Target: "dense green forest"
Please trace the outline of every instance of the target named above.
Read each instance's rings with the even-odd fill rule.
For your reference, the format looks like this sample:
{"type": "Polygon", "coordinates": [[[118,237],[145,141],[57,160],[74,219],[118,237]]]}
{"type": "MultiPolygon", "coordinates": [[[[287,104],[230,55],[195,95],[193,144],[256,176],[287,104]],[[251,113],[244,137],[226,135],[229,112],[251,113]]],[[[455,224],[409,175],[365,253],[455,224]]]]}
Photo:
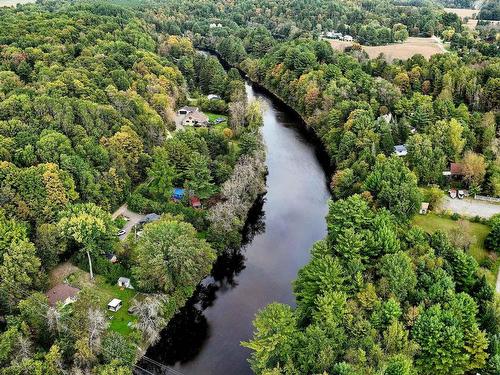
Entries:
{"type": "MultiPolygon", "coordinates": [[[[293,1],[253,0],[235,1],[168,0],[160,2],[117,1],[113,3],[47,1],[0,11],[0,374],[130,374],[140,350],[157,341],[159,332],[189,298],[220,252],[239,246],[246,216],[256,197],[264,191],[264,147],[259,130],[262,120],[258,102],[248,103],[238,68],[298,113],[323,144],[334,172],[330,182],[333,200],[327,217],[328,235],[312,247],[310,263],[301,269],[293,286],[298,306],[271,304],[256,316],[254,339],[242,344],[252,349],[251,368],[258,374],[410,375],[415,374],[498,374],[500,370],[500,302],[486,276],[497,270],[500,235],[500,217],[484,222],[492,229],[485,243],[492,256],[480,265],[469,252],[471,240],[458,235],[450,237],[439,231],[431,235],[411,224],[424,199],[436,208],[449,187],[500,197],[500,51],[498,34],[491,30],[471,31],[463,26],[458,16],[429,1],[293,1]],[[326,30],[350,34],[363,45],[378,45],[403,41],[410,36],[439,36],[449,43],[447,52],[427,59],[418,54],[405,61],[388,62],[383,56],[371,60],[357,43],[342,54],[320,38],[326,30]],[[50,306],[45,292],[51,284],[55,267],[68,260],[80,270],[72,278],[96,276],[82,287],[76,303],[50,306]],[[110,322],[104,311],[111,291],[129,299],[127,292],[112,289],[120,276],[130,277],[141,296],[139,303],[121,310],[133,324],[110,322]],[[124,224],[124,218],[112,219],[110,213],[126,201],[132,211],[164,215],[121,243],[115,234],[124,224]],[[219,126],[176,131],[176,108],[191,104],[223,120],[219,126]],[[234,67],[226,72],[217,59],[196,52],[195,47],[213,50],[234,67]],[[461,165],[460,181],[443,175],[453,162],[461,165]],[[395,145],[405,145],[408,154],[404,158],[394,155],[395,145]],[[172,201],[174,187],[190,193],[172,201]],[[114,265],[106,259],[107,254],[117,254],[121,261],[114,265]],[[200,210],[191,206],[193,196],[204,202],[200,210]],[[207,94],[216,94],[220,100],[206,100],[207,94]]],[[[469,2],[443,1],[444,6],[469,7],[469,2]]],[[[495,12],[495,2],[489,2],[483,12],[495,12]]]]}
{"type": "Polygon", "coordinates": [[[0,8],[0,365],[2,374],[61,374],[65,373],[130,374],[139,353],[157,340],[159,332],[192,294],[199,282],[209,273],[216,256],[227,248],[239,246],[245,215],[258,194],[263,192],[264,152],[259,130],[261,122],[259,103],[247,103],[243,82],[236,71],[226,72],[217,59],[197,54],[189,39],[159,34],[131,9],[100,3],[45,2],[12,9],[0,8]],[[110,213],[126,200],[136,212],[164,214],[160,220],[147,226],[139,237],[120,242],[116,234],[125,222],[124,218],[112,219],[110,213]],[[223,123],[216,127],[175,131],[176,109],[184,104],[197,105],[204,110],[223,116],[223,123]],[[44,294],[67,261],[79,267],[64,281],[81,288],[74,304],[49,304],[50,296],[44,294]],[[110,298],[117,295],[130,305],[120,316],[112,319],[104,310],[110,298]],[[129,277],[139,292],[140,300],[115,285],[119,277],[129,277]],[[174,187],[184,188],[187,194],[175,203],[171,198],[174,187]],[[193,197],[205,205],[194,209],[189,201],[193,197]],[[105,258],[110,254],[121,259],[116,265],[105,258]],[[218,94],[221,99],[208,101],[205,94],[218,94]]]}

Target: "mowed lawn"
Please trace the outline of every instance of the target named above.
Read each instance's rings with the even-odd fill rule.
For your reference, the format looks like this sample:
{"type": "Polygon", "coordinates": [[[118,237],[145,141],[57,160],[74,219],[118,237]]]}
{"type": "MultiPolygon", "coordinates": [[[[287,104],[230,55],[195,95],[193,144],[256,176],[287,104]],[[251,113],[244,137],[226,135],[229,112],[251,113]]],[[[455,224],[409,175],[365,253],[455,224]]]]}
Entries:
{"type": "Polygon", "coordinates": [[[95,291],[98,296],[100,305],[104,309],[109,320],[109,325],[108,329],[119,333],[126,336],[130,334],[133,330],[132,325],[138,320],[135,316],[128,313],[128,309],[132,306],[132,302],[135,298],[141,300],[142,296],[138,292],[132,289],[123,288],[116,285],[112,285],[106,282],[103,276],[96,275],[93,283],[90,282],[90,278],[88,273],[80,269],[68,277],[70,284],[79,288],[88,287],[95,291]],[[108,303],[115,298],[122,300],[122,307],[116,312],[109,311],[107,307],[108,303]]]}
{"type": "MultiPolygon", "coordinates": [[[[425,215],[416,215],[413,219],[413,223],[431,234],[438,230],[441,230],[447,233],[457,228],[458,222],[446,217],[442,217],[432,213],[425,215]]],[[[469,252],[479,263],[486,258],[487,258],[490,253],[486,249],[484,245],[485,240],[490,231],[490,227],[480,223],[469,222],[469,235],[474,236],[476,241],[470,247],[469,252]]],[[[490,284],[494,286],[496,281],[496,277],[500,264],[500,260],[496,260],[493,270],[483,269],[490,284]]]]}

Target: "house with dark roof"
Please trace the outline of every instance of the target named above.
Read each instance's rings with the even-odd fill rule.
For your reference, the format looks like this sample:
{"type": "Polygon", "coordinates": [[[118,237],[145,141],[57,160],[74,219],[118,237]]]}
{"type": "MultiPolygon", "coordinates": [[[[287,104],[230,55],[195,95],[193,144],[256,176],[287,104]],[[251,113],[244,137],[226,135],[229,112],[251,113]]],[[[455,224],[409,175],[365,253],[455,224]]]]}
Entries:
{"type": "Polygon", "coordinates": [[[77,298],[77,294],[78,294],[80,290],[71,286],[67,284],[59,284],[54,287],[46,292],[45,295],[47,296],[50,306],[54,306],[58,303],[62,303],[64,306],[70,303],[75,302],[77,298]]]}
{"type": "Polygon", "coordinates": [[[139,221],[139,224],[145,224],[159,220],[161,217],[161,216],[155,213],[152,213],[145,215],[144,218],[139,221]]]}

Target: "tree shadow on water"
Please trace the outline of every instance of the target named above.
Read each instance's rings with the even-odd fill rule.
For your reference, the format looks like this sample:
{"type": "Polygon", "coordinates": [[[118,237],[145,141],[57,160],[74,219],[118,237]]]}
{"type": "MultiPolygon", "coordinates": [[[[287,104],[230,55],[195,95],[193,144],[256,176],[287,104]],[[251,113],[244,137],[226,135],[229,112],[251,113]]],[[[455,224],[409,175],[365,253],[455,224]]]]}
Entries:
{"type": "Polygon", "coordinates": [[[245,267],[245,257],[242,250],[251,242],[255,235],[263,233],[265,229],[265,215],[263,209],[265,199],[263,195],[258,198],[249,212],[247,220],[242,232],[242,247],[238,249],[229,249],[219,256],[212,269],[211,275],[201,282],[193,295],[183,308],[172,318],[167,326],[161,333],[160,341],[148,349],[146,356],[166,365],[173,365],[178,362],[185,363],[195,358],[201,350],[210,333],[209,324],[202,311],[211,306],[217,298],[218,293],[237,287],[237,276],[245,267]]]}

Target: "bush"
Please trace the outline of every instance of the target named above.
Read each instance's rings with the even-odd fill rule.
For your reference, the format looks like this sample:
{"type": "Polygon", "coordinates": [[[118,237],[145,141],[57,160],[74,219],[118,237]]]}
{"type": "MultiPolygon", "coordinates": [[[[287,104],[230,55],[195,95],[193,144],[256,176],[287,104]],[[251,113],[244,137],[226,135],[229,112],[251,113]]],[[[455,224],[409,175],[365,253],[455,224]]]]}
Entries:
{"type": "Polygon", "coordinates": [[[452,220],[457,221],[460,219],[460,215],[457,213],[453,213],[450,217],[452,220]]]}

